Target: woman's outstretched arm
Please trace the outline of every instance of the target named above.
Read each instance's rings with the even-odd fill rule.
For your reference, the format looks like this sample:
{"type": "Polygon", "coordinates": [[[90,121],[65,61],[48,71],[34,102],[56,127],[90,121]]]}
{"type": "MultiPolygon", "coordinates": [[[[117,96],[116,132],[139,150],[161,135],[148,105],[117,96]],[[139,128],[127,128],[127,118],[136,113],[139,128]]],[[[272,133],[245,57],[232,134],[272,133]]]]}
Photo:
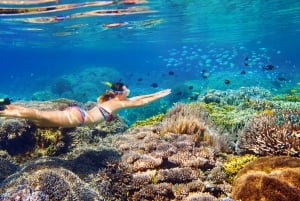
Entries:
{"type": "Polygon", "coordinates": [[[170,94],[171,93],[171,89],[167,89],[154,93],[146,95],[139,96],[133,97],[129,99],[122,101],[123,105],[123,108],[132,107],[137,107],[145,105],[154,101],[158,99],[166,96],[170,94]]]}

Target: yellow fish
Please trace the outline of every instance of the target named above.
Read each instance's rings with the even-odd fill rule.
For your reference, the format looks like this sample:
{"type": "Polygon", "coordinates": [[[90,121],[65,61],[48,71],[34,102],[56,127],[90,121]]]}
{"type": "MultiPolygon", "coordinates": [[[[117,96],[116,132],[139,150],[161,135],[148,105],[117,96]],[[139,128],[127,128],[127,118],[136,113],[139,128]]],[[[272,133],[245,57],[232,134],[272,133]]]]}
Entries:
{"type": "Polygon", "coordinates": [[[293,94],[297,92],[297,89],[293,88],[289,91],[293,94]]]}

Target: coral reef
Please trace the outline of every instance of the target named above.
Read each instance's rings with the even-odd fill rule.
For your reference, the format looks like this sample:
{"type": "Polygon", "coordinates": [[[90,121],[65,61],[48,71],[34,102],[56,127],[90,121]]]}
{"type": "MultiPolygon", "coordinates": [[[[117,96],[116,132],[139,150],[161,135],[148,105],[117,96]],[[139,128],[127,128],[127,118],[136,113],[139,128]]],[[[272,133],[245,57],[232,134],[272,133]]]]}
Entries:
{"type": "Polygon", "coordinates": [[[299,156],[300,152],[300,144],[299,140],[300,134],[300,112],[299,108],[297,109],[284,109],[278,110],[268,111],[268,113],[263,113],[254,117],[248,121],[243,130],[238,136],[237,147],[237,151],[240,153],[252,153],[260,155],[286,155],[299,156]]]}
{"type": "Polygon", "coordinates": [[[207,114],[199,107],[195,104],[189,104],[187,105],[178,103],[170,110],[169,110],[162,122],[162,130],[161,128],[162,133],[188,134],[193,135],[195,134],[200,136],[199,137],[203,139],[204,137],[204,133],[206,129],[206,125],[204,118],[206,118],[207,114]]]}
{"type": "Polygon", "coordinates": [[[153,116],[152,116],[144,120],[139,120],[132,124],[131,127],[132,128],[134,128],[140,126],[144,126],[153,125],[153,124],[161,122],[165,116],[165,114],[158,114],[153,116]]]}
{"type": "Polygon", "coordinates": [[[130,171],[123,165],[117,161],[115,160],[107,161],[106,168],[100,169],[96,177],[95,183],[95,187],[106,199],[111,201],[116,200],[126,200],[126,198],[130,192],[130,191],[132,184],[132,176],[130,171]]]}
{"type": "Polygon", "coordinates": [[[16,172],[19,168],[19,166],[12,161],[9,156],[7,152],[6,154],[5,152],[0,150],[0,182],[10,175],[16,172]]]}
{"type": "Polygon", "coordinates": [[[99,200],[100,196],[94,191],[77,176],[69,170],[62,168],[48,168],[36,167],[31,169],[27,168],[23,172],[16,175],[12,175],[13,179],[8,182],[4,182],[7,189],[15,188],[19,185],[25,185],[30,187],[31,191],[36,192],[40,192],[46,195],[49,199],[54,201],[71,200],[99,200]]]}
{"type": "MultiPolygon", "coordinates": [[[[207,192],[211,194],[211,197],[219,197],[225,194],[225,186],[219,187],[219,182],[211,182],[211,187],[206,186],[205,181],[202,180],[205,174],[211,170],[216,165],[216,156],[219,151],[214,149],[213,145],[208,142],[209,137],[205,137],[200,140],[196,139],[193,133],[182,133],[162,132],[163,125],[152,125],[154,126],[138,127],[127,131],[124,135],[117,137],[114,144],[122,155],[120,163],[125,167],[126,171],[131,173],[131,177],[132,184],[130,189],[124,188],[123,192],[129,192],[127,196],[128,200],[185,200],[190,194],[195,192],[202,193],[207,192]]],[[[182,105],[176,105],[174,110],[167,114],[165,118],[173,118],[179,114],[174,111],[182,111],[177,107],[186,107],[182,105]]],[[[208,135],[212,135],[208,131],[208,135]]],[[[189,113],[184,114],[189,115],[189,113]]]]}
{"type": "Polygon", "coordinates": [[[300,200],[300,189],[299,185],[300,179],[300,160],[299,158],[284,156],[266,156],[258,159],[250,163],[243,169],[239,172],[235,181],[234,182],[234,186],[232,196],[234,200],[260,201],[285,200],[300,200]]]}
{"type": "Polygon", "coordinates": [[[230,137],[225,134],[221,135],[219,134],[219,130],[215,128],[210,119],[209,115],[206,111],[201,105],[201,103],[194,103],[186,104],[178,103],[173,106],[167,113],[165,117],[162,122],[158,132],[163,135],[167,133],[184,134],[192,135],[194,139],[196,147],[203,143],[207,143],[215,148],[216,152],[222,151],[227,153],[230,149],[229,142],[230,137]]]}
{"type": "Polygon", "coordinates": [[[0,122],[0,148],[8,152],[8,154],[13,155],[17,155],[21,153],[31,152],[34,148],[34,138],[32,134],[33,131],[34,133],[34,128],[33,128],[28,124],[26,120],[22,119],[2,119],[0,122]]]}
{"type": "Polygon", "coordinates": [[[200,96],[198,100],[207,103],[217,103],[221,105],[235,105],[235,106],[239,105],[245,101],[246,100],[270,100],[272,96],[271,95],[270,91],[267,90],[262,88],[256,87],[242,87],[236,90],[232,90],[230,89],[222,91],[220,90],[211,90],[207,91],[204,95],[200,96]]]}
{"type": "Polygon", "coordinates": [[[245,154],[247,155],[241,156],[233,156],[231,157],[223,164],[223,168],[227,178],[226,178],[229,183],[232,183],[234,179],[234,178],[240,170],[246,166],[247,164],[256,159],[257,159],[257,157],[253,155],[245,154]]]}
{"type": "Polygon", "coordinates": [[[18,185],[16,189],[12,190],[1,195],[0,196],[0,200],[3,201],[13,201],[17,200],[24,201],[26,200],[31,201],[49,201],[49,196],[44,193],[40,191],[34,191],[30,186],[24,185],[18,185]]]}
{"type": "Polygon", "coordinates": [[[255,110],[247,108],[246,109],[242,109],[238,106],[230,105],[222,105],[214,103],[210,103],[206,104],[206,103],[199,102],[198,104],[201,108],[209,114],[209,117],[213,123],[218,129],[221,133],[231,133],[232,136],[235,136],[243,127],[248,118],[252,116],[255,111],[255,110]]]}
{"type": "Polygon", "coordinates": [[[219,199],[217,199],[213,196],[207,193],[194,193],[190,195],[184,200],[189,201],[216,201],[219,199]]]}

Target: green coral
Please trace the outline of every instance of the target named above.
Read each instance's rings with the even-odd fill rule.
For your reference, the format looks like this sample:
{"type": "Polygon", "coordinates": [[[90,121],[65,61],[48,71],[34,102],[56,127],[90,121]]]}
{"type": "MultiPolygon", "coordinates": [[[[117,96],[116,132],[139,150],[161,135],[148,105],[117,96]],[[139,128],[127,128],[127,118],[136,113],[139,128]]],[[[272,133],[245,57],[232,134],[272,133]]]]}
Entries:
{"type": "Polygon", "coordinates": [[[235,177],[239,171],[243,168],[249,163],[258,158],[254,155],[246,154],[247,155],[239,156],[235,156],[231,157],[224,163],[223,168],[227,178],[226,179],[227,182],[232,183],[235,177]]]}
{"type": "Polygon", "coordinates": [[[225,130],[235,132],[243,127],[243,126],[245,122],[249,117],[253,115],[254,111],[250,108],[245,109],[241,109],[237,106],[231,105],[222,105],[215,103],[211,103],[205,104],[207,103],[200,102],[199,105],[201,107],[208,112],[209,116],[216,126],[222,130],[225,130]]]}
{"type": "Polygon", "coordinates": [[[136,123],[133,123],[131,127],[134,128],[140,126],[145,126],[152,125],[156,123],[161,122],[165,116],[165,114],[157,114],[159,115],[155,115],[148,118],[144,120],[140,120],[135,122],[136,123]]]}

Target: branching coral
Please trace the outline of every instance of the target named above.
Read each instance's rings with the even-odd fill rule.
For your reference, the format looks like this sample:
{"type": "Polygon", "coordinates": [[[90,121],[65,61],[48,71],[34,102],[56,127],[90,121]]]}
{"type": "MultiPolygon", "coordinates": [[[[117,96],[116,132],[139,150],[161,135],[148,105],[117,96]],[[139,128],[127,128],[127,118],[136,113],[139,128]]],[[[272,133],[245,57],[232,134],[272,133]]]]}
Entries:
{"type": "Polygon", "coordinates": [[[267,115],[263,114],[256,116],[249,120],[245,126],[242,133],[240,133],[238,139],[237,144],[238,152],[243,153],[253,153],[261,155],[288,155],[299,156],[300,152],[300,109],[286,109],[275,111],[267,115]]]}
{"type": "Polygon", "coordinates": [[[202,138],[203,138],[206,127],[205,123],[204,118],[207,114],[199,107],[195,104],[190,104],[186,105],[182,104],[177,104],[166,114],[166,118],[163,120],[162,125],[162,132],[164,133],[168,133],[168,132],[172,133],[181,134],[197,134],[202,138]]]}
{"type": "Polygon", "coordinates": [[[263,157],[256,160],[247,165],[247,166],[238,173],[237,178],[234,182],[234,188],[232,194],[233,199],[236,200],[260,201],[285,200],[300,200],[300,189],[299,185],[300,177],[300,159],[292,157],[284,156],[269,156],[267,157],[263,157]]]}
{"type": "Polygon", "coordinates": [[[256,159],[257,159],[257,157],[253,155],[247,155],[249,154],[242,156],[234,156],[230,158],[224,163],[223,168],[226,175],[226,180],[231,183],[233,182],[234,178],[241,169],[245,167],[248,163],[256,159]]]}

